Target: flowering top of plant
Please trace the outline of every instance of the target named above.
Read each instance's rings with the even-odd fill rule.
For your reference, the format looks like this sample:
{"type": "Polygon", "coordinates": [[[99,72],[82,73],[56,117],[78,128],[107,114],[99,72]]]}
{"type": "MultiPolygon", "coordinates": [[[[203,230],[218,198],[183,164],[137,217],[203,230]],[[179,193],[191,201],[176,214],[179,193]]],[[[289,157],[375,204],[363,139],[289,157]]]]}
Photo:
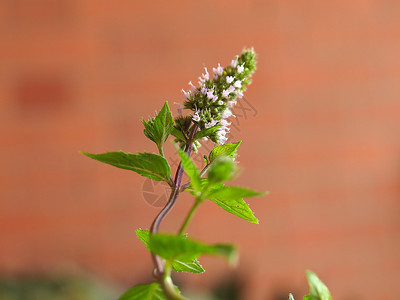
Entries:
{"type": "Polygon", "coordinates": [[[220,64],[215,68],[213,68],[213,75],[211,76],[206,67],[205,72],[200,76],[197,87],[191,82],[189,82],[190,87],[189,91],[182,90],[186,99],[185,108],[190,109],[193,113],[191,117],[192,121],[198,125],[200,130],[210,129],[207,136],[219,144],[224,144],[227,140],[226,134],[229,132],[229,126],[231,123],[226,119],[233,115],[231,109],[236,103],[236,98],[242,98],[247,85],[251,83],[250,79],[256,68],[256,55],[252,49],[248,49],[243,51],[241,55],[236,57],[232,60],[230,65],[224,68],[220,64]]]}
{"type": "Polygon", "coordinates": [[[214,68],[212,78],[206,68],[199,80],[198,88],[191,83],[191,89],[187,92],[183,90],[186,100],[183,106],[190,111],[190,115],[173,117],[167,102],[155,117],[143,122],[145,136],[156,144],[159,153],[138,153],[110,152],[99,154],[82,153],[93,159],[123,169],[130,170],[156,181],[164,181],[170,185],[171,193],[168,202],[155,218],[149,229],[136,231],[137,236],[151,253],[154,267],[153,274],[155,282],[148,284],[142,284],[134,286],[121,296],[119,300],[159,300],[170,299],[181,300],[186,299],[172,282],[171,271],[181,272],[202,273],[204,269],[197,260],[199,256],[206,254],[226,257],[229,262],[236,262],[236,247],[228,244],[208,244],[188,238],[185,232],[190,221],[199,205],[206,201],[212,201],[226,211],[247,221],[258,224],[258,220],[244,199],[265,194],[241,187],[225,185],[225,183],[237,174],[235,158],[240,142],[227,143],[226,133],[230,130],[228,119],[232,114],[231,108],[243,94],[256,67],[256,55],[252,49],[248,49],[233,59],[230,65],[224,68],[219,65],[214,68]],[[176,235],[158,233],[164,219],[173,208],[182,191],[188,191],[196,198],[176,235]],[[208,156],[204,155],[204,165],[200,171],[189,156],[200,145],[198,140],[208,138],[217,144],[208,156]],[[169,164],[165,157],[163,147],[170,135],[174,136],[180,161],[174,177],[169,164]],[[191,182],[182,183],[184,171],[191,182]]]}

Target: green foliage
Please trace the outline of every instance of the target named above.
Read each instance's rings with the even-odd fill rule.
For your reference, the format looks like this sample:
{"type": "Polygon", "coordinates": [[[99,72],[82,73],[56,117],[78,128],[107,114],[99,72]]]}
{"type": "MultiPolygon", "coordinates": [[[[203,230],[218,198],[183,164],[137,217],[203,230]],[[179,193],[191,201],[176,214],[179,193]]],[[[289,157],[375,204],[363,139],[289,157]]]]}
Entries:
{"type": "Polygon", "coordinates": [[[159,155],[152,153],[141,153],[135,154],[120,152],[109,152],[102,154],[93,154],[82,152],[85,155],[91,158],[104,163],[123,169],[131,170],[141,175],[152,179],[158,181],[165,181],[170,183],[170,176],[171,172],[170,167],[166,159],[159,155]]]}
{"type": "Polygon", "coordinates": [[[181,141],[186,141],[186,136],[189,132],[190,131],[190,127],[192,124],[192,119],[191,115],[185,117],[180,115],[179,116],[175,118],[175,126],[173,131],[172,134],[181,141]]]}
{"type": "Polygon", "coordinates": [[[223,186],[216,187],[207,194],[207,198],[215,203],[228,212],[237,216],[243,219],[251,222],[257,224],[259,223],[258,219],[256,218],[246,202],[242,199],[245,198],[265,195],[265,193],[259,193],[246,188],[230,186],[225,186],[221,185],[223,186]]]}
{"type": "Polygon", "coordinates": [[[148,284],[143,284],[137,285],[131,288],[122,295],[119,299],[120,300],[168,300],[166,296],[165,296],[161,287],[159,283],[155,282],[148,284]]]}
{"type": "Polygon", "coordinates": [[[197,259],[190,259],[186,260],[183,258],[181,259],[175,259],[172,263],[172,270],[178,272],[201,273],[206,272],[197,259]]]}
{"type": "MultiPolygon", "coordinates": [[[[243,199],[252,197],[261,196],[267,194],[266,192],[256,192],[247,188],[231,186],[225,186],[224,184],[218,183],[211,184],[207,179],[202,179],[201,182],[202,199],[207,199],[212,201],[218,205],[226,211],[239,217],[243,219],[251,222],[257,224],[259,223],[258,219],[255,217],[249,206],[243,199]]],[[[190,185],[187,190],[189,192],[194,195],[193,187],[190,185]]]]}
{"type": "Polygon", "coordinates": [[[201,190],[201,184],[200,173],[196,166],[190,157],[184,152],[178,148],[177,149],[177,150],[181,160],[183,168],[185,172],[191,180],[191,184],[197,196],[200,194],[201,190]]]}
{"type": "MultiPolygon", "coordinates": [[[[179,259],[175,259],[172,263],[172,269],[177,272],[203,273],[205,271],[200,264],[197,259],[188,258],[190,259],[188,259],[183,258],[179,259]]],[[[149,230],[137,229],[139,230],[136,230],[137,237],[142,241],[146,248],[150,251],[149,241],[150,239],[150,235],[149,230]]]]}
{"type": "Polygon", "coordinates": [[[244,71],[242,74],[243,76],[248,78],[253,74],[256,69],[256,64],[257,58],[256,54],[252,48],[250,49],[245,49],[240,56],[238,60],[239,65],[240,64],[244,63],[244,71]]]}
{"type": "Polygon", "coordinates": [[[224,182],[232,178],[236,170],[236,165],[234,161],[231,157],[228,157],[223,155],[219,155],[213,162],[210,167],[208,171],[208,175],[207,177],[210,184],[212,184],[224,182]]]}
{"type": "Polygon", "coordinates": [[[307,269],[306,274],[308,283],[310,288],[309,293],[310,294],[305,296],[304,295],[303,300],[332,300],[331,294],[325,284],[320,280],[316,274],[308,270],[307,269]]]}
{"type": "Polygon", "coordinates": [[[179,130],[175,127],[174,127],[171,133],[171,134],[177,138],[177,141],[185,141],[186,139],[186,138],[180,130],[179,130]]]}
{"type": "Polygon", "coordinates": [[[241,141],[240,141],[236,143],[229,143],[217,146],[212,150],[209,156],[209,161],[212,162],[218,157],[222,155],[226,156],[235,157],[236,157],[237,153],[237,149],[241,143],[241,141]]]}
{"type": "Polygon", "coordinates": [[[233,245],[223,244],[208,245],[190,239],[186,239],[184,236],[180,236],[164,234],[157,234],[150,237],[149,245],[151,252],[169,261],[185,259],[194,259],[204,254],[219,255],[226,257],[230,263],[236,262],[236,249],[233,245]]]}
{"type": "Polygon", "coordinates": [[[217,133],[220,127],[221,126],[218,125],[208,128],[202,130],[197,132],[194,136],[194,138],[195,140],[200,139],[205,137],[209,137],[213,139],[211,140],[214,140],[217,133]]]}
{"type": "Polygon", "coordinates": [[[148,120],[147,123],[143,118],[142,122],[145,128],[144,133],[149,139],[156,143],[158,147],[161,147],[173,130],[174,128],[174,120],[167,101],[164,105],[160,111],[155,117],[148,120]]]}

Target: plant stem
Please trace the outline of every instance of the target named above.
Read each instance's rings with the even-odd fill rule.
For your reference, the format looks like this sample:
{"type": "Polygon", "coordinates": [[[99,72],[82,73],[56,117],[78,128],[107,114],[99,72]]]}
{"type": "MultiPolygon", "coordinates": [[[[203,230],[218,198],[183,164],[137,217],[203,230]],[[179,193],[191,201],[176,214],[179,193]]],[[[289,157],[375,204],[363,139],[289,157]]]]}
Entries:
{"type": "MultiPolygon", "coordinates": [[[[173,182],[172,189],[168,202],[165,206],[156,217],[153,222],[150,228],[150,235],[156,234],[159,230],[160,225],[166,216],[173,208],[179,195],[180,190],[184,171],[181,161],[176,171],[175,178],[173,182]]],[[[156,278],[160,283],[166,296],[171,300],[176,300],[185,299],[178,295],[175,290],[172,281],[170,277],[170,271],[165,269],[165,263],[163,259],[156,255],[152,253],[152,259],[155,267],[154,274],[156,278]],[[171,284],[173,289],[171,291],[171,284]]],[[[198,129],[198,125],[194,124],[191,129],[190,135],[188,140],[186,141],[185,152],[189,157],[192,151],[193,145],[193,138],[198,129]]]]}
{"type": "Polygon", "coordinates": [[[162,277],[161,285],[164,292],[164,293],[169,300],[188,300],[188,299],[180,295],[174,285],[170,276],[171,270],[171,266],[169,262],[168,261],[165,265],[165,269],[164,273],[162,277]]]}
{"type": "Polygon", "coordinates": [[[194,214],[194,213],[199,205],[202,201],[200,199],[196,199],[184,222],[181,227],[178,234],[179,235],[183,234],[185,230],[188,225],[188,224],[192,218],[194,214]]]}

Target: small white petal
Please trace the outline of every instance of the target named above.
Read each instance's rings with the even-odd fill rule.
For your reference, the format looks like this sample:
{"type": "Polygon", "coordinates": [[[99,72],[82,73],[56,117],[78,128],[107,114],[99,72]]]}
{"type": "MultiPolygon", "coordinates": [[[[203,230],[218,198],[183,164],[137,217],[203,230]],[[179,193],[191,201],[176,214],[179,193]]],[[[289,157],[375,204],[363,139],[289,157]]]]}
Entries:
{"type": "Polygon", "coordinates": [[[185,98],[188,99],[190,98],[191,94],[191,93],[190,91],[186,92],[184,89],[180,90],[183,92],[185,98]]]}
{"type": "Polygon", "coordinates": [[[231,111],[232,110],[226,109],[222,114],[222,118],[224,119],[228,118],[233,115],[231,111]]]}
{"type": "Polygon", "coordinates": [[[217,68],[213,68],[213,73],[217,75],[222,75],[223,71],[223,69],[220,65],[219,63],[217,68]]]}
{"type": "Polygon", "coordinates": [[[200,119],[199,113],[197,110],[193,115],[192,120],[197,122],[201,120],[200,119]]]}
{"type": "Polygon", "coordinates": [[[209,90],[207,93],[207,98],[210,100],[212,100],[214,96],[213,93],[214,91],[213,90],[209,90]]]}
{"type": "Polygon", "coordinates": [[[235,87],[237,88],[241,88],[242,86],[242,82],[239,80],[237,80],[234,84],[235,87]]]}
{"type": "Polygon", "coordinates": [[[191,86],[191,90],[196,90],[196,88],[190,80],[189,85],[191,86]]]}
{"type": "Polygon", "coordinates": [[[244,70],[244,64],[237,66],[237,71],[238,73],[242,73],[244,70]]]}
{"type": "Polygon", "coordinates": [[[238,63],[238,57],[237,55],[235,59],[231,61],[231,65],[232,67],[236,67],[238,63]]]}
{"type": "Polygon", "coordinates": [[[227,121],[228,120],[223,119],[221,121],[220,119],[220,124],[225,127],[230,125],[232,123],[227,121]]]}
{"type": "Polygon", "coordinates": [[[230,84],[231,83],[234,81],[234,77],[232,76],[227,76],[226,78],[226,82],[230,84]]]}

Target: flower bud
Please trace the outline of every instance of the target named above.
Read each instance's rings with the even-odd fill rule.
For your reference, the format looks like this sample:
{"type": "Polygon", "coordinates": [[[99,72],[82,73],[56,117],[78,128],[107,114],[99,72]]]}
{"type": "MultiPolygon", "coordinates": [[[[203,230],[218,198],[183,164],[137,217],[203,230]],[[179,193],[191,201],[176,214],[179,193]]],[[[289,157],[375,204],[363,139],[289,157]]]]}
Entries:
{"type": "Polygon", "coordinates": [[[220,183],[228,180],[232,178],[236,170],[236,165],[234,161],[231,157],[224,156],[220,156],[215,159],[215,160],[211,165],[211,166],[208,172],[208,179],[210,183],[220,183]]]}

